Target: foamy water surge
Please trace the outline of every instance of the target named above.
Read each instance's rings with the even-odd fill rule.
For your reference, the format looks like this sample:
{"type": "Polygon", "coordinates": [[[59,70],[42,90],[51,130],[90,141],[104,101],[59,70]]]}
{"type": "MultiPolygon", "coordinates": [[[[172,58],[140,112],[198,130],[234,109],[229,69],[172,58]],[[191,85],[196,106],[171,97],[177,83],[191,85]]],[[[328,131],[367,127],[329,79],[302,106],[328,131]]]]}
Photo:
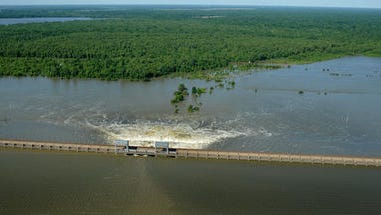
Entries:
{"type": "Polygon", "coordinates": [[[181,123],[150,122],[145,121],[140,121],[129,124],[125,124],[115,123],[108,125],[95,126],[106,134],[107,134],[110,140],[123,139],[129,140],[131,145],[153,146],[155,141],[165,141],[169,142],[171,147],[182,148],[191,148],[200,149],[205,148],[210,145],[223,139],[236,137],[244,135],[248,135],[243,132],[231,130],[226,130],[204,127],[193,127],[189,124],[181,123]]]}
{"type": "Polygon", "coordinates": [[[67,126],[80,128],[85,127],[102,133],[111,145],[117,139],[130,140],[130,145],[141,146],[153,146],[156,141],[164,141],[170,143],[170,147],[183,148],[203,149],[213,144],[229,139],[246,136],[251,137],[269,137],[273,135],[264,128],[260,126],[255,128],[244,123],[244,119],[254,117],[246,114],[240,114],[232,117],[224,118],[201,116],[194,115],[185,117],[170,115],[161,115],[139,116],[131,114],[121,113],[106,113],[96,108],[73,111],[65,114],[54,113],[41,116],[42,120],[58,124],[62,123],[67,126]],[[62,118],[58,116],[66,116],[62,118]]]}

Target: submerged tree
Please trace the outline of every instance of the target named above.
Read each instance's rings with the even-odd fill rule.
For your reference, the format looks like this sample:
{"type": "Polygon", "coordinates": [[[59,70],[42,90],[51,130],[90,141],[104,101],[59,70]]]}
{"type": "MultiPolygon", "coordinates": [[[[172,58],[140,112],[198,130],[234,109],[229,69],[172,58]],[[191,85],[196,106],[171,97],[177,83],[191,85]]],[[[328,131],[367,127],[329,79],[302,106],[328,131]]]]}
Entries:
{"type": "Polygon", "coordinates": [[[178,89],[178,90],[174,92],[174,97],[171,101],[172,104],[177,104],[185,100],[185,97],[189,95],[188,90],[184,84],[179,84],[178,89]]]}
{"type": "Polygon", "coordinates": [[[188,110],[189,113],[192,113],[200,110],[201,109],[197,106],[191,105],[189,105],[187,110],[188,110]]]}

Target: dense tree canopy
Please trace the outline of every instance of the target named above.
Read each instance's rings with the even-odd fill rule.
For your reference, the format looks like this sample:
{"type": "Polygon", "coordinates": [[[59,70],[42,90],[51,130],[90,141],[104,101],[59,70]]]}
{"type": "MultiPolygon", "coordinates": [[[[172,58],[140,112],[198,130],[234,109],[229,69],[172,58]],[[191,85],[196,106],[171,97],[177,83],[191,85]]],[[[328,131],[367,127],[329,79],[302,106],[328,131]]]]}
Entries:
{"type": "Polygon", "coordinates": [[[63,7],[1,8],[0,17],[92,17],[96,20],[47,23],[35,23],[0,26],[0,76],[40,76],[70,78],[76,77],[87,78],[143,80],[178,73],[206,72],[239,64],[252,64],[270,61],[292,63],[315,61],[346,55],[381,55],[381,10],[357,9],[322,9],[258,7],[245,10],[194,8],[190,10],[180,10],[180,8],[134,7],[104,8],[100,6],[87,8],[79,7],[63,7]]]}

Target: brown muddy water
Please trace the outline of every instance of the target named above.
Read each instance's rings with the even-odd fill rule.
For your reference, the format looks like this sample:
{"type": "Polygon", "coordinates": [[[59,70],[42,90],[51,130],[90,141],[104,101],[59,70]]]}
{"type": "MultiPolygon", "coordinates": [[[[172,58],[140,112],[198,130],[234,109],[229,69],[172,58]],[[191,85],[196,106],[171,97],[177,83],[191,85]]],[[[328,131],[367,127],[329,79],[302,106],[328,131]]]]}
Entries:
{"type": "Polygon", "coordinates": [[[132,158],[84,154],[29,152],[16,151],[0,151],[0,214],[378,214],[381,210],[381,185],[381,170],[374,168],[356,168],[327,166],[283,165],[249,162],[198,160],[184,160],[132,158]]]}
{"type": "Polygon", "coordinates": [[[234,79],[236,84],[234,89],[217,88],[210,94],[204,94],[199,100],[203,104],[199,113],[188,114],[186,110],[187,103],[180,105],[180,114],[174,114],[174,107],[169,103],[179,83],[184,83],[189,89],[193,86],[209,88],[217,83],[198,80],[172,79],[163,79],[146,82],[79,80],[62,80],[42,78],[0,78],[0,138],[88,143],[111,143],[116,139],[128,139],[133,144],[142,144],[154,141],[170,141],[174,147],[197,148],[208,148],[220,150],[249,151],[370,156],[381,156],[381,58],[349,57],[334,60],[269,71],[260,71],[237,75],[234,79]]]}
{"type": "MultiPolygon", "coordinates": [[[[258,71],[237,75],[234,79],[236,83],[235,89],[216,88],[212,94],[205,94],[199,99],[203,104],[200,112],[192,114],[186,113],[186,104],[181,105],[180,114],[174,114],[174,109],[169,102],[179,83],[184,83],[188,88],[216,86],[214,82],[179,79],[163,79],[146,82],[79,80],[64,80],[41,78],[0,78],[0,138],[88,143],[111,143],[116,139],[129,139],[132,144],[142,144],[152,141],[170,141],[174,147],[205,148],[224,150],[367,156],[381,157],[381,58],[350,57],[270,71],[258,71]]],[[[17,152],[2,150],[0,154],[0,214],[217,214],[381,214],[381,170],[376,168],[357,168],[324,166],[286,165],[228,161],[149,159],[63,153],[17,152]]]]}

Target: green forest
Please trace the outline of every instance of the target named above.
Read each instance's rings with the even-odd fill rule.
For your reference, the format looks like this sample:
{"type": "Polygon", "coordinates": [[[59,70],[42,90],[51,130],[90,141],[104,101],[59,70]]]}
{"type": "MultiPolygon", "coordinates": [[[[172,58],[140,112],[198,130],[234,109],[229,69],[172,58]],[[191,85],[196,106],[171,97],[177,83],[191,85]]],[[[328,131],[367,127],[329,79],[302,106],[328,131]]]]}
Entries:
{"type": "Polygon", "coordinates": [[[0,7],[0,18],[39,17],[89,17],[95,19],[88,21],[78,21],[5,25],[0,25],[0,76],[38,76],[68,78],[96,78],[108,80],[126,79],[133,80],[149,80],[153,78],[179,74],[206,74],[219,70],[241,66],[246,69],[272,63],[290,64],[312,62],[344,56],[358,55],[381,56],[381,10],[363,9],[353,9],[258,7],[252,7],[243,9],[227,8],[192,7],[184,9],[180,6],[166,7],[121,6],[117,7],[96,6],[56,7],[0,7]]]}

